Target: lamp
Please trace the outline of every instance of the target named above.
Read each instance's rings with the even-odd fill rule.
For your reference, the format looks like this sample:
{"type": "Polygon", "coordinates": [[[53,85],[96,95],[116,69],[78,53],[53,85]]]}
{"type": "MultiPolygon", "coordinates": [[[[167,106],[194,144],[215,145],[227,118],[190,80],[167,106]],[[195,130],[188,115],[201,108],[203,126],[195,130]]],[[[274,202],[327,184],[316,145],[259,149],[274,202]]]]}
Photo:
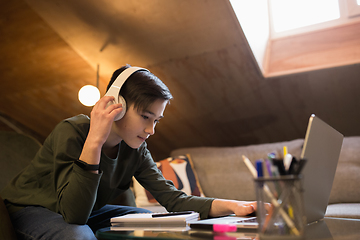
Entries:
{"type": "Polygon", "coordinates": [[[97,66],[97,76],[96,87],[92,85],[86,85],[81,88],[78,93],[78,97],[80,102],[84,105],[90,107],[90,106],[94,106],[96,102],[100,99],[100,92],[98,88],[99,84],[99,63],[97,66]]]}

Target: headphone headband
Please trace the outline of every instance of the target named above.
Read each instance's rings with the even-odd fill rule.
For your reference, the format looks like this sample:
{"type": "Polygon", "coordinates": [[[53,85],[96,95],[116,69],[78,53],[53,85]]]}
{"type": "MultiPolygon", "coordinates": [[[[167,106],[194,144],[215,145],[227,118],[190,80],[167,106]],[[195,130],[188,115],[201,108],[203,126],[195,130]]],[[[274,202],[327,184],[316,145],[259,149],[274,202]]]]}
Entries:
{"type": "Polygon", "coordinates": [[[126,69],[122,72],[119,75],[116,79],[112,84],[106,93],[105,96],[114,96],[115,98],[115,102],[118,103],[118,96],[120,92],[120,90],[122,86],[129,77],[133,74],[138,71],[146,71],[150,72],[147,69],[139,67],[131,67],[126,69]]]}

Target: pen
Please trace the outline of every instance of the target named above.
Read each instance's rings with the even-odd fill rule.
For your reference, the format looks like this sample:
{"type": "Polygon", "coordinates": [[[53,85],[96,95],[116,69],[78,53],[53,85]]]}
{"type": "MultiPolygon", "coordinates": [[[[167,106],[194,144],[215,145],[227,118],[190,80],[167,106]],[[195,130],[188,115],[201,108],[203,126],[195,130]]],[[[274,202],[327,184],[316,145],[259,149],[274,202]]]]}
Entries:
{"type": "Polygon", "coordinates": [[[286,171],[288,171],[290,167],[290,165],[292,161],[293,158],[291,154],[287,153],[285,156],[283,162],[284,160],[284,166],[286,171]]]}
{"type": "Polygon", "coordinates": [[[156,213],[152,214],[152,216],[153,218],[160,217],[177,216],[175,215],[184,215],[193,213],[193,211],[183,211],[181,212],[176,212],[160,213],[156,213]]]}
{"type": "Polygon", "coordinates": [[[273,159],[277,158],[276,157],[276,153],[274,152],[270,152],[272,153],[268,153],[267,157],[266,162],[270,164],[270,168],[271,174],[268,175],[276,177],[280,175],[279,171],[277,167],[278,166],[274,166],[273,159]]]}
{"type": "Polygon", "coordinates": [[[283,158],[285,158],[285,157],[288,153],[288,151],[287,146],[283,146],[283,158]]]}
{"type": "Polygon", "coordinates": [[[286,169],[285,171],[284,161],[281,159],[273,159],[273,164],[277,167],[280,174],[281,175],[286,175],[286,169]]]}
{"type": "MultiPolygon", "coordinates": [[[[267,184],[264,184],[263,187],[264,187],[264,191],[268,196],[270,199],[272,204],[277,208],[279,208],[279,212],[282,216],[284,220],[289,227],[293,232],[296,235],[300,235],[299,231],[297,229],[294,224],[292,220],[287,214],[284,210],[280,205],[274,196],[271,192],[267,184]]],[[[242,155],[243,160],[246,165],[249,169],[255,179],[257,177],[257,173],[255,168],[250,161],[246,156],[242,155]]]]}
{"type": "Polygon", "coordinates": [[[262,160],[257,160],[256,162],[257,176],[257,177],[261,177],[265,176],[263,174],[263,169],[262,160]]]}
{"type": "Polygon", "coordinates": [[[271,178],[273,176],[272,163],[271,165],[270,160],[266,159],[265,158],[265,162],[268,173],[271,178]]]}
{"type": "Polygon", "coordinates": [[[294,157],[293,157],[290,164],[289,168],[287,172],[289,173],[287,174],[293,174],[295,173],[295,169],[296,169],[299,163],[299,161],[294,157]]]}
{"type": "Polygon", "coordinates": [[[274,152],[272,152],[268,154],[268,159],[271,160],[275,158],[276,158],[276,153],[274,152]]]}

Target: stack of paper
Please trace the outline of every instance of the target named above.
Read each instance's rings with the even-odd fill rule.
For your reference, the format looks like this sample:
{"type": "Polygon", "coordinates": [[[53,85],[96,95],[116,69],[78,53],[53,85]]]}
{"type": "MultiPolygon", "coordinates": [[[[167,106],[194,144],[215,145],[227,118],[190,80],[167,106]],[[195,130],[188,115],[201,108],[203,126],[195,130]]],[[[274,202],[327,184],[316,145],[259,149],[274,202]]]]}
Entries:
{"type": "Polygon", "coordinates": [[[191,212],[184,214],[178,214],[168,213],[160,216],[156,213],[148,213],[128,214],[123,216],[115,217],[111,219],[111,226],[112,224],[111,230],[137,229],[162,228],[179,228],[179,229],[188,227],[188,223],[196,221],[199,219],[199,213],[195,212],[191,212]]]}

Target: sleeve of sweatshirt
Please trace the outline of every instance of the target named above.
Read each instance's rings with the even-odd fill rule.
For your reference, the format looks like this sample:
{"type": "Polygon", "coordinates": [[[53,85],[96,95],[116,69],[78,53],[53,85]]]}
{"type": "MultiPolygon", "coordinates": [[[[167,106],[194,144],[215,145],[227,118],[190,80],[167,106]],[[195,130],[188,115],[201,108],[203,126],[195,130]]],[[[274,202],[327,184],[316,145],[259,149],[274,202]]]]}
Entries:
{"type": "Polygon", "coordinates": [[[66,121],[64,121],[57,126],[52,133],[48,147],[51,148],[54,165],[54,184],[57,195],[57,211],[62,214],[63,217],[66,222],[74,224],[86,224],[95,203],[99,184],[102,174],[94,174],[81,168],[74,163],[80,156],[86,138],[87,132],[66,121]]]}

